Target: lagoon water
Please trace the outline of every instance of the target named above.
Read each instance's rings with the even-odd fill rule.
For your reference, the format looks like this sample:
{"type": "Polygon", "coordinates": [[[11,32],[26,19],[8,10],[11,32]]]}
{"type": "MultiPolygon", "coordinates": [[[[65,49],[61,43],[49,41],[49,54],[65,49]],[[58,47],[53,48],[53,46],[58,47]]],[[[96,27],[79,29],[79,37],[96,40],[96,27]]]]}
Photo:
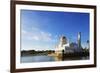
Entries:
{"type": "Polygon", "coordinates": [[[44,62],[51,61],[55,61],[54,57],[53,56],[49,56],[41,55],[42,56],[38,55],[40,56],[23,56],[21,57],[21,61],[22,63],[26,63],[29,62],[27,63],[32,62],[44,62]]]}
{"type": "MultiPolygon", "coordinates": [[[[56,61],[62,61],[62,60],[61,58],[59,58],[52,56],[40,55],[36,55],[38,56],[21,56],[21,63],[25,63],[38,62],[43,62],[56,61]]],[[[69,58],[63,59],[64,60],[67,60],[65,61],[70,60],[82,60],[89,59],[88,55],[87,57],[79,57],[75,58],[77,57],[71,58],[69,58]]]]}

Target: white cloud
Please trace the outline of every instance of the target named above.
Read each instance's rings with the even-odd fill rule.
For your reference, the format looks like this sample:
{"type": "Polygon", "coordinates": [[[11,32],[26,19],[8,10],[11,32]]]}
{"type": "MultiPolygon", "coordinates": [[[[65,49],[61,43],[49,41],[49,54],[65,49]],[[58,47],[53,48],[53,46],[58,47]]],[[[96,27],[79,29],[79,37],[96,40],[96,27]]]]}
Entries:
{"type": "Polygon", "coordinates": [[[35,36],[33,36],[32,39],[37,41],[40,40],[39,37],[35,36]]]}
{"type": "Polygon", "coordinates": [[[22,34],[27,34],[27,32],[28,31],[22,30],[22,34]]]}
{"type": "Polygon", "coordinates": [[[41,39],[45,40],[46,41],[52,41],[52,35],[49,33],[41,31],[41,33],[40,31],[41,39]]]}
{"type": "Polygon", "coordinates": [[[53,37],[51,33],[47,32],[44,31],[38,28],[34,27],[32,27],[31,31],[27,31],[23,30],[22,31],[23,38],[37,41],[43,41],[47,42],[54,41],[55,38],[53,37]]]}
{"type": "Polygon", "coordinates": [[[34,27],[30,27],[32,28],[27,30],[26,28],[26,30],[22,29],[22,35],[21,33],[22,37],[23,46],[22,44],[23,49],[21,50],[25,49],[24,50],[34,49],[37,50],[41,50],[54,49],[57,41],[57,35],[53,35],[50,33],[41,29],[34,27]],[[38,44],[38,42],[39,42],[39,43],[38,44]],[[41,43],[40,44],[40,42],[41,42],[41,43]],[[43,43],[42,44],[42,42],[43,42],[43,43]]]}

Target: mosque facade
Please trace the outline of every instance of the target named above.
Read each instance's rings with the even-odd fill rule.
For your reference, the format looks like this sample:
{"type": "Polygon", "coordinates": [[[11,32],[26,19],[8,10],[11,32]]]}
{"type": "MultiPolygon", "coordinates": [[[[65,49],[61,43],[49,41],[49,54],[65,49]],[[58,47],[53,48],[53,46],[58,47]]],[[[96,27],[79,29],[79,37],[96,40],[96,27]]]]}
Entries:
{"type": "Polygon", "coordinates": [[[73,42],[70,43],[66,37],[67,36],[61,36],[60,39],[58,46],[56,48],[56,52],[59,56],[60,53],[61,55],[63,50],[63,53],[66,53],[64,54],[69,53],[81,52],[82,51],[81,42],[81,32],[78,32],[77,39],[77,43],[73,42]]]}

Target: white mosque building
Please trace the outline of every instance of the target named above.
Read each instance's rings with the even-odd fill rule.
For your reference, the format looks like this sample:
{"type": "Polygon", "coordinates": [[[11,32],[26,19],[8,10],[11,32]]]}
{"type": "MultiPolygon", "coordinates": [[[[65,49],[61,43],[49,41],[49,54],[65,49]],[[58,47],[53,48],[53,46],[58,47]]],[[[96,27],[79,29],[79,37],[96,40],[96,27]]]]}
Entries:
{"type": "Polygon", "coordinates": [[[59,54],[57,55],[62,54],[62,51],[64,51],[64,53],[70,53],[81,52],[82,51],[81,42],[81,32],[78,32],[77,43],[74,42],[70,43],[69,42],[67,38],[65,37],[67,36],[61,36],[60,41],[57,47],[56,48],[56,54],[59,54]]]}

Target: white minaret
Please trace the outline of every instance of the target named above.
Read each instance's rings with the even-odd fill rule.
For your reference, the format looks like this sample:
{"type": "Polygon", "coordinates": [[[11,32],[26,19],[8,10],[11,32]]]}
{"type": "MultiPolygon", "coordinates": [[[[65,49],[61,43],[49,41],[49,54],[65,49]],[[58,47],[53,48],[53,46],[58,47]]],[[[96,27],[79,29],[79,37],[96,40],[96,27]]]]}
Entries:
{"type": "Polygon", "coordinates": [[[78,47],[81,48],[81,32],[78,32],[78,47]]]}

